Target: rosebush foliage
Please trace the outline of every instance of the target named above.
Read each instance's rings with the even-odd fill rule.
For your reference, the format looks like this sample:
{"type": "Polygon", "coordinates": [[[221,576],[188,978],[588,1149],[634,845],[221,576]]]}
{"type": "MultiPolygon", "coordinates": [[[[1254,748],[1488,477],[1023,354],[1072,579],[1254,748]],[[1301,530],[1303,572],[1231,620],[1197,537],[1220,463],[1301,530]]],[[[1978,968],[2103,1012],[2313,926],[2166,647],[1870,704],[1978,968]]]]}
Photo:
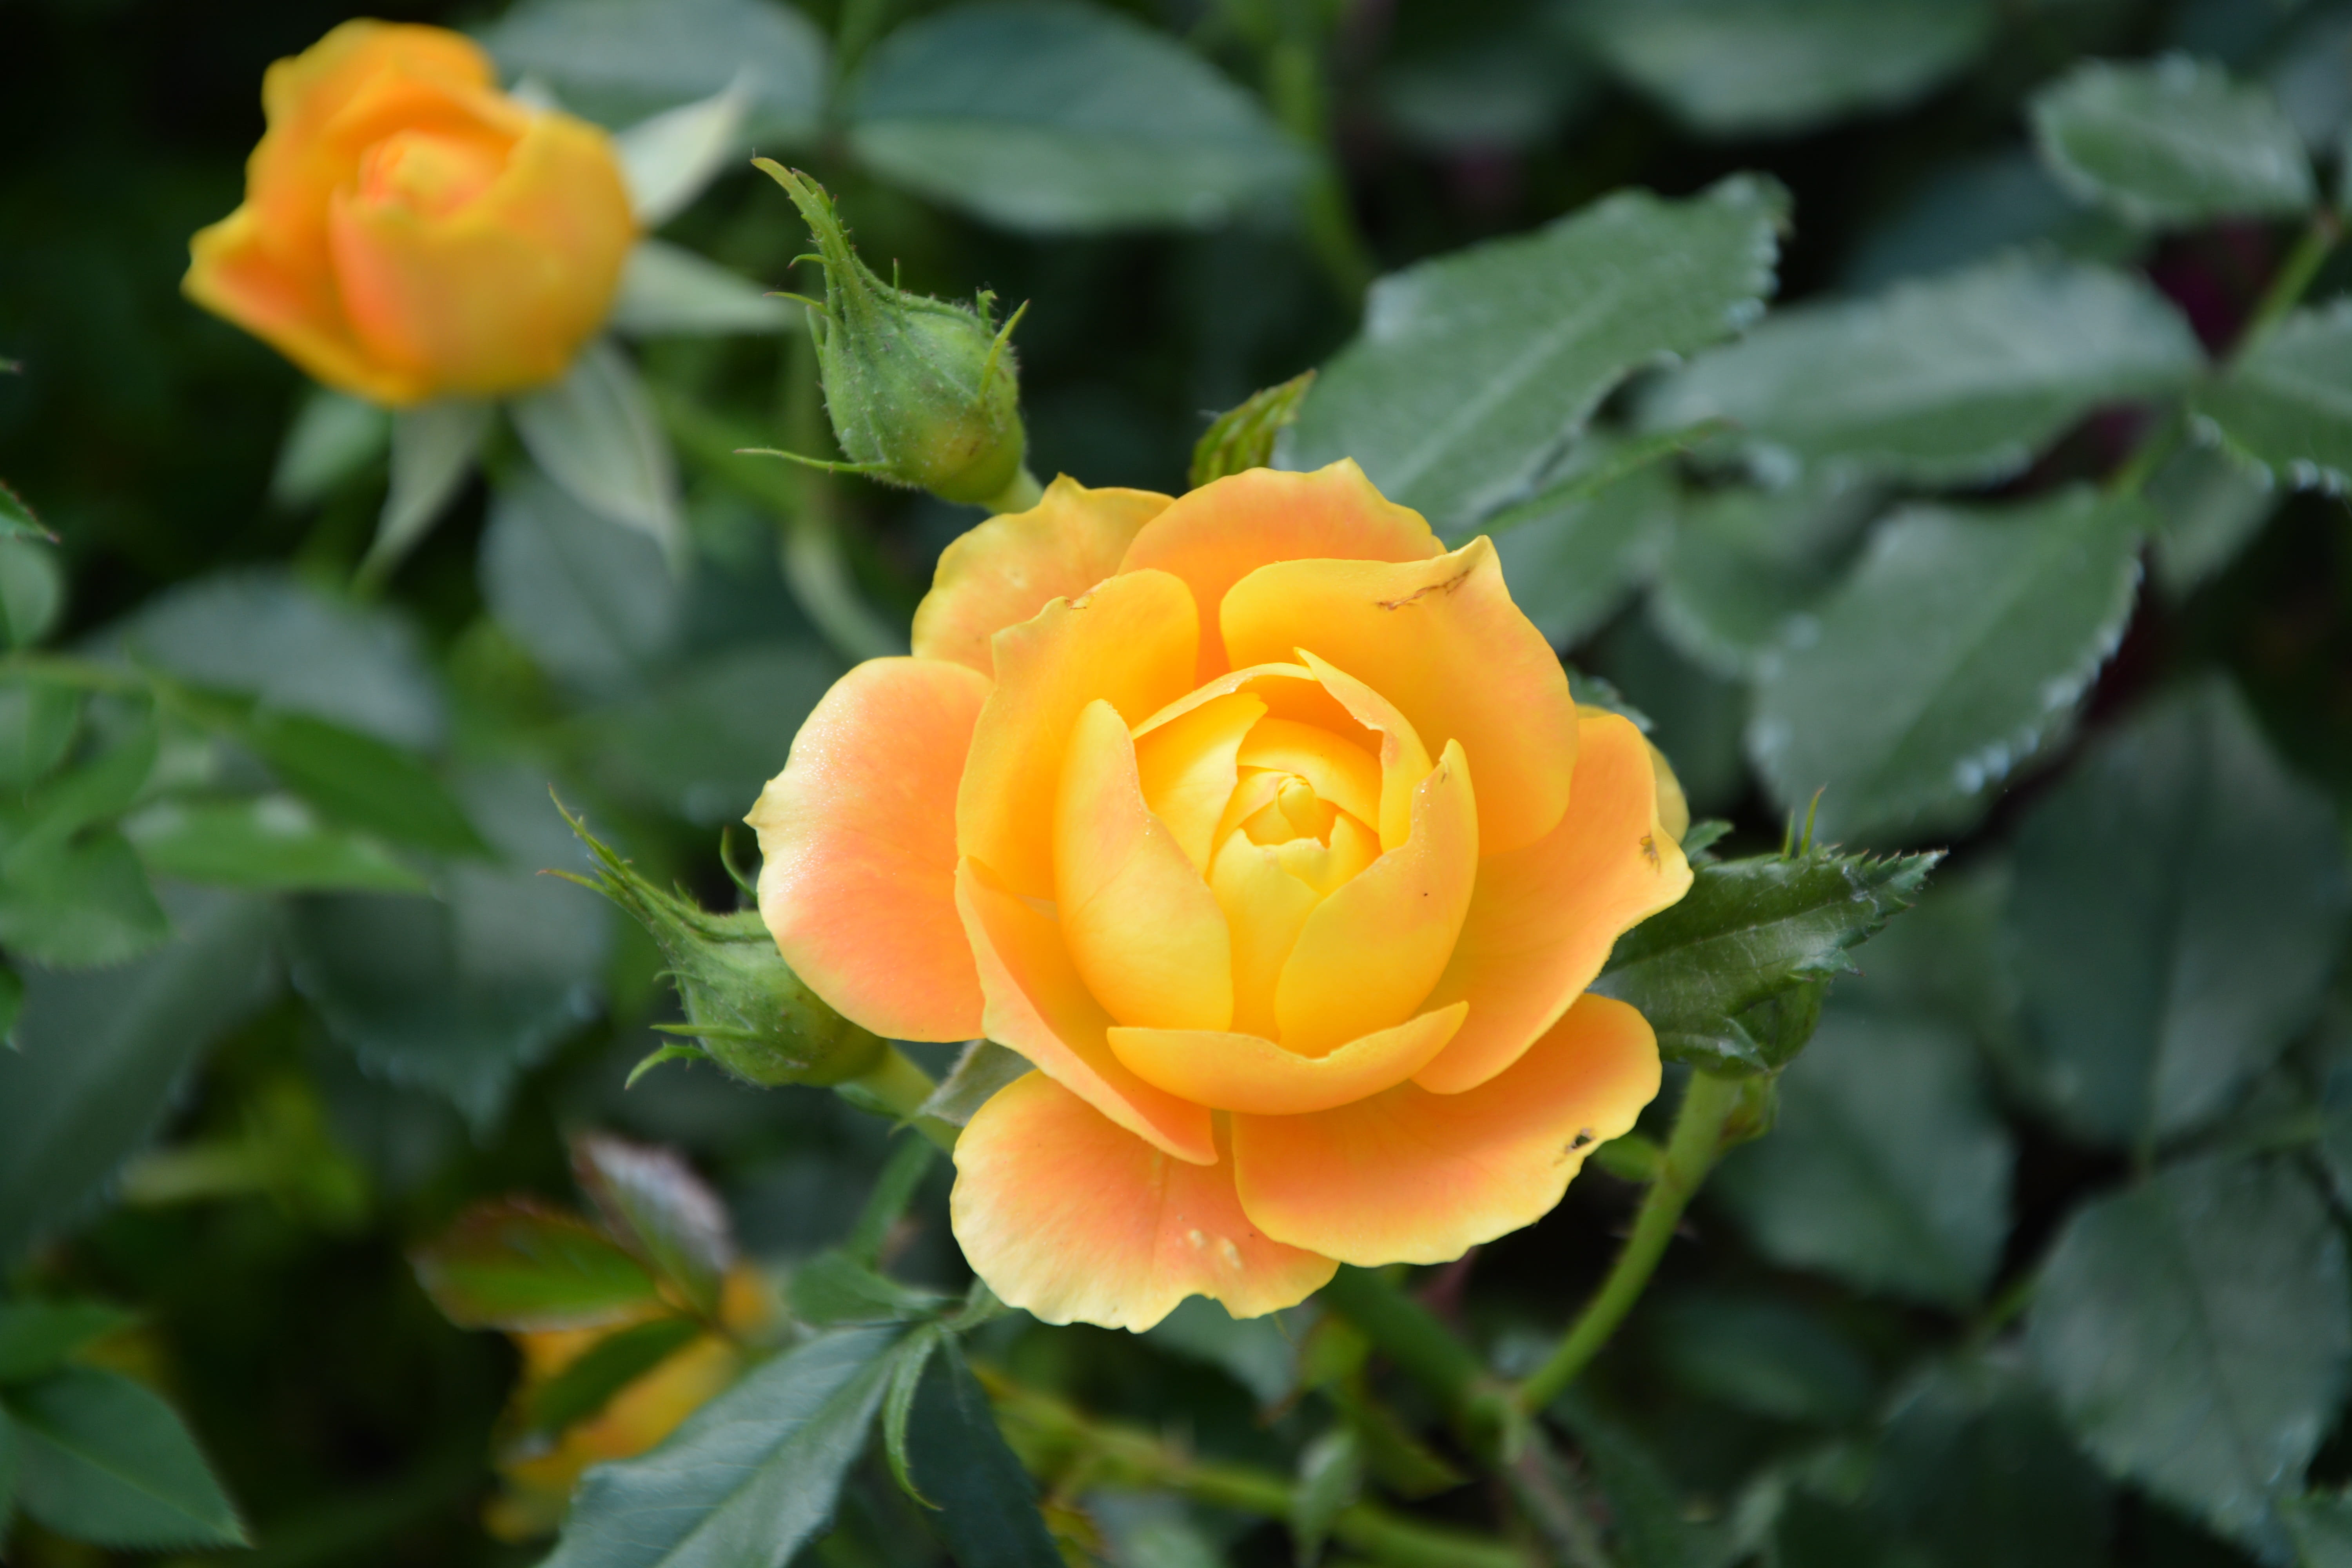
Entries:
{"type": "MultiPolygon", "coordinates": [[[[0,22],[0,1533],[11,1562],[184,1561],[586,1564],[1560,1563],[1625,1568],[2351,1563],[2352,878],[2352,280],[2336,210],[2352,179],[2352,6],[2336,0],[1503,0],[1376,7],[1326,0],[544,0],[402,12],[477,32],[505,77],[612,128],[644,223],[605,338],[546,390],[392,414],[325,392],[175,292],[189,232],[235,205],[264,68],[344,18],[334,7],[26,0],[0,22]],[[1517,601],[1569,659],[1578,698],[1637,713],[1691,797],[1694,891],[1622,942],[1597,988],[1643,1007],[1672,1064],[1667,1094],[1542,1223],[1441,1269],[1342,1275],[1304,1308],[1244,1323],[1198,1300],[1145,1335],[1042,1326],[969,1289],[931,1145],[818,1089],[753,1089],[679,1055],[674,955],[551,869],[606,878],[548,800],[550,785],[649,880],[740,908],[722,840],[835,675],[905,641],[934,558],[980,511],[735,451],[832,452],[793,268],[808,237],[753,151],[824,180],[868,261],[927,293],[1030,304],[1016,338],[1032,468],[1171,492],[1243,467],[1356,460],[1454,542],[1492,532],[1517,601]],[[1643,1201],[1684,1178],[1676,1082],[1712,1094],[1737,1137],[1617,1335],[1537,1378],[1643,1201]],[[659,1447],[628,1439],[662,1399],[694,1413],[659,1447]]],[[[928,1049],[935,1131],[1007,1080],[1007,1052],[928,1049]]]]}

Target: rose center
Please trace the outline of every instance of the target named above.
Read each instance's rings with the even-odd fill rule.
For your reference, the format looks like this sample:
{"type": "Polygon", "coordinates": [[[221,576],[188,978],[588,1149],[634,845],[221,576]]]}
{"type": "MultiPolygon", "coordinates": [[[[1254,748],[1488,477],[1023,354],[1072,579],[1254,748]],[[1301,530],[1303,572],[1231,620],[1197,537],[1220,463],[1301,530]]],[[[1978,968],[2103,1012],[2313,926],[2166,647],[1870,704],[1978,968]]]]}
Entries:
{"type": "Polygon", "coordinates": [[[404,131],[374,143],[362,157],[357,177],[360,196],[373,204],[405,207],[425,216],[444,217],[473,201],[496,181],[506,166],[507,148],[494,140],[422,131],[404,131]]]}

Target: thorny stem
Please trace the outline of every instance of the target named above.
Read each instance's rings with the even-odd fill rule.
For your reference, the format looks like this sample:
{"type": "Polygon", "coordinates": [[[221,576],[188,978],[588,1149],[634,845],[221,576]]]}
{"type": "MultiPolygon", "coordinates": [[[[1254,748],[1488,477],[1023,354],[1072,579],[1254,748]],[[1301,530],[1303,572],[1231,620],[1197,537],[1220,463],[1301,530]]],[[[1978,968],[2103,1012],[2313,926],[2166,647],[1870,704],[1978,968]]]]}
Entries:
{"type": "Polygon", "coordinates": [[[895,1046],[887,1046],[879,1063],[865,1074],[835,1085],[836,1091],[856,1107],[908,1125],[940,1150],[952,1152],[959,1130],[951,1124],[919,1112],[937,1086],[933,1079],[895,1046]]]}
{"type": "Polygon", "coordinates": [[[1267,93],[1278,121],[1313,152],[1314,164],[1301,204],[1310,248],[1349,309],[1359,309],[1377,272],[1377,265],[1352,214],[1331,131],[1321,42],[1307,26],[1292,25],[1271,45],[1266,60],[1267,93]]]}
{"type": "MultiPolygon", "coordinates": [[[[1067,1459],[1082,1459],[1091,1479],[1119,1484],[1168,1489],[1202,1503],[1281,1521],[1290,1518],[1298,1489],[1289,1479],[1257,1468],[1202,1460],[1163,1440],[1136,1428],[1097,1421],[1051,1395],[1022,1387],[992,1367],[974,1367],[1019,1451],[1033,1468],[1051,1475],[1067,1459]]],[[[1371,1561],[1395,1568],[1531,1568],[1528,1558],[1517,1548],[1491,1538],[1422,1524],[1365,1501],[1343,1509],[1331,1524],[1330,1536],[1371,1561]]]]}
{"type": "Polygon", "coordinates": [[[1658,1173],[1643,1199],[1632,1232],[1601,1286],[1543,1364],[1518,1387],[1517,1398],[1520,1410],[1531,1414],[1542,1409],[1565,1390],[1604,1345],[1643,1292],[1664,1255],[1683,1214],[1723,1151],[1725,1128],[1742,1094],[1741,1080],[1695,1070],[1689,1080],[1658,1173]]]}

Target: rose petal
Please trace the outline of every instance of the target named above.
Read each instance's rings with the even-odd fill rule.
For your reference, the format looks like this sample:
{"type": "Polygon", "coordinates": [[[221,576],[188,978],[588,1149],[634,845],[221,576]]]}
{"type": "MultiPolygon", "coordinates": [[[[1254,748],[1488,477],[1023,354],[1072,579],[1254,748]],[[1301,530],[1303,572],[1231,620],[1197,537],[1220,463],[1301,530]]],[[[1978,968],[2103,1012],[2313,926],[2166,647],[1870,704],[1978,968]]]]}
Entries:
{"type": "Polygon", "coordinates": [[[1462,746],[1453,742],[1415,794],[1411,837],[1324,900],[1307,917],[1275,990],[1281,1044],[1292,1050],[1315,1056],[1348,1040],[1396,1024],[1417,1010],[1445,967],[1469,903],[1477,869],[1480,815],[1462,746]]]}
{"type": "Polygon", "coordinates": [[[1538,843],[1482,860],[1466,917],[1446,971],[1431,993],[1430,1005],[1465,998],[1472,1003],[1471,1018],[1441,1057],[1415,1076],[1420,1085],[1440,1094],[1465,1091],[1505,1070],[1591,984],[1621,933],[1683,897],[1692,875],[1675,837],[1662,823],[1651,747],[1632,722],[1616,714],[1594,713],[1582,718],[1574,792],[1559,826],[1538,843]]]}
{"type": "Polygon", "coordinates": [[[1269,563],[1302,559],[1350,559],[1386,562],[1422,561],[1443,550],[1423,517],[1381,497],[1352,460],[1344,460],[1305,475],[1256,468],[1213,481],[1181,498],[1143,529],[1129,547],[1121,570],[1159,568],[1181,577],[1194,597],[1202,623],[1197,680],[1204,681],[1232,668],[1259,660],[1228,658],[1219,637],[1219,607],[1232,585],[1269,563]]]}
{"type": "Polygon", "coordinates": [[[1218,1159],[1208,1110],[1149,1084],[1116,1058],[1105,1036],[1113,1020],[1086,987],[1071,959],[1055,920],[1034,908],[975,861],[967,858],[958,867],[957,900],[978,966],[986,1037],[1017,1052],[1119,1126],[1182,1161],[1205,1164],[1218,1159]]]}
{"type": "Polygon", "coordinates": [[[1240,832],[1224,838],[1213,864],[1211,886],[1224,914],[1232,945],[1234,1030],[1271,1037],[1279,1032],[1275,997],[1284,968],[1309,916],[1322,900],[1324,895],[1284,868],[1278,849],[1255,845],[1240,832]]]}
{"type": "Polygon", "coordinates": [[[1380,821],[1381,767],[1372,753],[1319,726],[1269,717],[1252,729],[1235,756],[1241,765],[1283,770],[1306,779],[1320,796],[1370,827],[1380,821]]]}
{"type": "Polygon", "coordinates": [[[1411,722],[1383,695],[1312,653],[1301,650],[1300,657],[1322,688],[1347,710],[1359,726],[1379,736],[1380,790],[1376,819],[1367,824],[1377,828],[1383,848],[1394,849],[1409,836],[1414,792],[1433,766],[1423,743],[1411,722]]]}
{"type": "Polygon", "coordinates": [[[1223,915],[1200,872],[1166,825],[1152,816],[1145,801],[1128,724],[1108,703],[1098,700],[1082,710],[1071,734],[1055,810],[1056,895],[1063,937],[1078,973],[1094,996],[1122,1024],[1157,1027],[1223,1030],[1232,1022],[1233,1002],[1231,945],[1223,915]]]}
{"type": "Polygon", "coordinates": [[[1468,1009],[1458,1003],[1346,1043],[1322,1057],[1305,1057],[1255,1035],[1226,1032],[1118,1027],[1108,1030],[1109,1044],[1119,1059],[1150,1082],[1186,1099],[1218,1109],[1280,1116],[1323,1110],[1359,1100],[1401,1084],[1445,1047],[1468,1009]]]}
{"type": "Polygon", "coordinates": [[[1637,1009],[1609,998],[1587,995],[1508,1070],[1467,1093],[1437,1096],[1410,1082],[1342,1108],[1295,1117],[1233,1116],[1231,1145],[1243,1207],[1267,1235],[1359,1266],[1450,1261],[1470,1247],[1530,1224],[1555,1206],[1591,1149],[1627,1131],[1659,1088],[1660,1069],[1654,1034],[1637,1009]]]}
{"type": "Polygon", "coordinates": [[[1567,804],[1575,756],[1577,711],[1558,657],[1509,597],[1491,542],[1482,537],[1446,556],[1404,564],[1356,561],[1286,561],[1262,567],[1233,586],[1220,610],[1222,636],[1234,661],[1244,666],[1311,652],[1391,701],[1429,748],[1459,740],[1478,773],[1481,840],[1489,855],[1533,842],[1550,830],[1567,804]]]}
{"type": "Polygon", "coordinates": [[[1195,867],[1206,873],[1215,845],[1215,831],[1235,790],[1238,777],[1236,756],[1244,739],[1267,710],[1264,699],[1239,690],[1210,700],[1138,737],[1135,749],[1142,792],[1153,814],[1165,823],[1195,867]]]}
{"type": "Polygon", "coordinates": [[[1051,483],[1038,505],[1025,512],[991,516],[951,542],[940,556],[931,588],[915,611],[912,647],[917,656],[951,659],[992,677],[995,673],[992,639],[998,631],[1031,618],[1054,598],[1078,599],[1114,573],[1139,530],[1170,504],[1170,498],[1151,492],[1119,489],[1091,489],[1063,475],[1051,483]]]}
{"type": "Polygon", "coordinates": [[[1328,1260],[1272,1241],[1252,1226],[1234,1195],[1231,1162],[1204,1166],[1181,1163],[1123,1131],[1040,1073],[1022,1077],[986,1102],[963,1131],[953,1153],[958,1173],[951,1199],[951,1226],[969,1262],[1000,1299],[1049,1323],[1087,1322],[1139,1331],[1154,1326],[1187,1295],[1209,1295],[1235,1318],[1254,1317],[1297,1304],[1329,1280],[1337,1268],[1328,1260]]]}
{"type": "Polygon", "coordinates": [[[191,240],[191,265],[181,287],[191,300],[261,338],[316,380],[383,405],[398,405],[414,403],[430,394],[425,379],[413,371],[377,364],[361,347],[343,319],[324,266],[303,272],[286,266],[265,241],[255,208],[242,205],[225,219],[199,231],[191,240]]]}
{"type": "Polygon", "coordinates": [[[829,1005],[862,1026],[887,1037],[920,1040],[965,1040],[980,1033],[982,995],[955,899],[954,799],[963,756],[990,683],[961,666],[929,659],[888,658],[863,662],[835,684],[793,739],[785,769],[767,785],[747,820],[757,831],[763,858],[759,885],[761,912],[787,963],[829,1005]]]}

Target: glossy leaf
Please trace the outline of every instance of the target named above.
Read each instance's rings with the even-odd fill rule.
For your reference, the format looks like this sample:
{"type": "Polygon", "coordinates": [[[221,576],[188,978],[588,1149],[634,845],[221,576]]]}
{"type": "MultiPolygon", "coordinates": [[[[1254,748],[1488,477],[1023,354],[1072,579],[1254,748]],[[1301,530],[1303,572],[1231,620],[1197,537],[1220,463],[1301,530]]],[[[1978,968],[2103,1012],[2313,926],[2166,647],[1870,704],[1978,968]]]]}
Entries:
{"type": "Polygon", "coordinates": [[[2003,781],[2063,724],[2123,634],[2138,576],[2137,546],[2146,514],[2138,506],[2077,490],[2000,510],[1915,504],[1884,521],[1847,580],[1780,643],[1759,680],[1748,749],[1782,804],[1801,807],[1820,790],[1818,833],[1829,839],[1950,819],[2003,781]]]}
{"type": "Polygon", "coordinates": [[[840,1251],[825,1251],[803,1262],[793,1273],[791,1296],[793,1314],[803,1321],[824,1326],[919,1321],[936,1317],[951,1299],[889,1279],[876,1268],[840,1251]]]}
{"type": "Polygon", "coordinates": [[[694,336],[783,331],[798,321],[798,307],[691,250],[656,239],[641,239],[628,256],[610,321],[613,330],[632,337],[694,336]]]}
{"type": "Polygon", "coordinates": [[[678,560],[686,545],[675,460],[646,390],[630,361],[608,342],[599,341],[583,351],[562,380],[509,405],[518,434],[541,469],[586,508],[650,536],[671,560],[678,560]]]}
{"type": "Polygon", "coordinates": [[[56,1370],[67,1358],[90,1342],[123,1329],[136,1321],[133,1315],[100,1302],[66,1300],[0,1300],[0,1385],[24,1382],[56,1370]]]}
{"type": "Polygon", "coordinates": [[[1974,1303],[1991,1277],[2006,1235],[2013,1147],[1979,1083],[1971,1042],[1941,1023],[1833,1007],[1824,1012],[1807,1051],[1780,1076],[1778,1117],[1771,1134],[1733,1152],[1713,1193],[1741,1222],[1759,1250],[1781,1265],[1825,1272],[1863,1291],[1957,1308],[1974,1303]]]}
{"type": "Polygon", "coordinates": [[[1513,600],[1556,647],[1573,646],[1597,628],[1621,604],[1637,579],[1653,565],[1675,521],[1673,479],[1662,464],[1643,464],[1605,487],[1580,495],[1579,476],[1611,465],[1612,456],[1630,444],[1590,435],[1578,443],[1572,466],[1531,500],[1517,504],[1487,521],[1513,600]]]}
{"type": "Polygon", "coordinates": [[[611,126],[628,125],[651,113],[709,97],[742,79],[751,100],[747,131],[755,140],[803,140],[816,132],[830,68],[825,36],[799,8],[772,0],[526,0],[509,8],[484,35],[484,42],[507,69],[552,83],[568,105],[611,126]]]}
{"type": "Polygon", "coordinates": [[[1239,405],[1217,416],[1194,445],[1188,484],[1196,489],[1215,479],[1271,463],[1276,437],[1297,420],[1301,402],[1318,374],[1311,369],[1290,380],[1256,392],[1239,405]]]}
{"type": "Polygon", "coordinates": [[[297,509],[314,505],[373,462],[383,459],[389,449],[395,417],[387,411],[356,397],[324,387],[314,387],[305,395],[283,438],[269,484],[270,499],[283,508],[297,509]]]}
{"type": "Polygon", "coordinates": [[[1932,485],[1990,483],[2022,470],[2041,448],[2096,405],[2184,389],[2203,367],[2202,352],[2177,310],[2143,280],[2105,268],[2028,255],[2010,255],[1933,279],[1899,282],[1873,298],[1809,303],[1774,313],[1741,342],[1706,354],[1661,384],[1643,405],[1650,426],[1668,429],[1712,417],[1731,420],[1759,460],[1780,469],[1814,465],[1932,485]]]}
{"type": "Polygon", "coordinates": [[[605,1234],[581,1217],[520,1198],[480,1202],[464,1212],[447,1231],[411,1254],[419,1282],[442,1312],[460,1327],[528,1331],[587,1328],[627,1321],[662,1307],[656,1278],[644,1264],[605,1234]]]}
{"type": "Polygon", "coordinates": [[[869,1329],[820,1336],[759,1367],[690,1418],[661,1446],[642,1457],[596,1467],[580,1482],[561,1541],[543,1568],[782,1568],[830,1521],[845,1475],[862,1451],[888,1379],[897,1330],[869,1329]]]}
{"type": "Polygon", "coordinates": [[[124,832],[151,872],[185,881],[233,887],[286,890],[348,889],[421,893],[429,890],[425,879],[373,838],[326,826],[301,801],[281,794],[226,800],[166,799],[144,809],[126,823],[124,832]]]}
{"type": "Polygon", "coordinates": [[[481,546],[478,582],[497,622],[551,675],[594,689],[624,688],[672,648],[681,631],[686,597],[681,585],[665,568],[659,547],[644,535],[589,510],[547,479],[534,473],[497,490],[481,546]]]}
{"type": "Polygon", "coordinates": [[[432,771],[412,753],[365,733],[303,714],[261,709],[233,723],[232,733],[262,758],[283,784],[331,818],[398,843],[453,855],[479,855],[488,847],[464,811],[432,771]]]}
{"type": "Polygon", "coordinates": [[[729,1217],[719,1199],[675,1151],[631,1142],[607,1134],[585,1132],[571,1141],[573,1177],[603,1219],[606,1231],[664,1279],[677,1286],[696,1310],[707,1316],[717,1311],[726,1274],[734,1263],[735,1250],[729,1217]]]}
{"type": "Polygon", "coordinates": [[[2189,445],[2165,463],[2150,479],[2144,492],[2159,523],[2151,539],[2155,579],[2170,597],[2181,599],[2228,567],[2260,531],[2284,498],[2266,468],[2212,447],[2189,445]]]}
{"type": "Polygon", "coordinates": [[[0,794],[21,792],[38,783],[66,759],[76,737],[82,711],[82,695],[70,688],[20,677],[0,682],[0,794]]]}
{"type": "Polygon", "coordinates": [[[14,1258],[32,1241],[76,1220],[123,1159],[153,1135],[185,1073],[215,1037],[257,1009],[272,987],[269,908],[258,900],[223,892],[186,892],[171,897],[175,940],[130,965],[86,973],[29,973],[15,1051],[0,1051],[0,1259],[14,1258]]]}
{"type": "Polygon", "coordinates": [[[651,1372],[706,1331],[690,1320],[666,1316],[622,1330],[597,1341],[537,1389],[524,1406],[521,1424],[526,1434],[554,1435],[603,1411],[622,1390],[651,1372]]]}
{"type": "Polygon", "coordinates": [[[2231,362],[2223,374],[2196,394],[2191,404],[2204,429],[2216,434],[2237,454],[2264,465],[2278,480],[2300,488],[2322,488],[2339,494],[2352,482],[2352,300],[2291,311],[2270,335],[2231,362]]]}
{"type": "Polygon", "coordinates": [[[0,646],[23,648],[40,641],[55,625],[63,608],[65,593],[64,575],[54,547],[45,541],[24,536],[0,534],[0,646]]]}
{"type": "Polygon", "coordinates": [[[1171,37],[1106,9],[1063,0],[985,0],[931,14],[897,27],[870,55],[849,94],[850,144],[863,162],[887,181],[1006,227],[1043,234],[1220,223],[1243,207],[1288,195],[1307,174],[1307,155],[1246,92],[1171,37]]]}
{"type": "Polygon", "coordinates": [[[1831,590],[1845,548],[1881,502],[1876,489],[1818,477],[1773,493],[1735,487],[1685,499],[1648,602],[1653,624],[1678,650],[1711,673],[1728,679],[1751,679],[1786,634],[1831,590]]]}
{"type": "Polygon", "coordinates": [[[2101,1142],[2138,1147],[2184,1132],[2212,1118],[2313,1019],[2343,946],[2348,903],[2344,840],[2326,798],[2284,770],[2235,692],[2217,679],[2161,700],[2100,740],[2036,806],[2019,832],[2006,928],[2033,1048],[2021,1054],[2020,1068],[2035,1096],[2077,1133],[2101,1142]]]}
{"type": "Polygon", "coordinates": [[[2267,89],[2233,83],[2225,70],[2210,63],[2173,55],[2152,62],[2085,61],[2036,93],[2028,110],[2041,155],[2058,179],[2082,199],[2101,204],[2130,221],[2151,226],[2189,226],[2223,216],[2268,216],[2304,211],[2316,200],[2316,187],[2301,137],[2267,89]]]}
{"type": "Polygon", "coordinates": [[[19,1507],[30,1517],[59,1534],[104,1546],[139,1550],[191,1549],[249,1544],[244,1527],[185,1427],[168,1405],[143,1386],[116,1373],[78,1367],[9,1391],[5,1398],[16,1438],[19,1507]]]}
{"type": "Polygon", "coordinates": [[[1800,132],[1843,114],[1889,110],[1919,97],[1969,62],[1992,37],[1996,8],[1983,0],[1583,0],[1568,12],[1580,36],[1612,70],[1659,100],[1693,129],[1717,136],[1800,132]]]}
{"type": "Polygon", "coordinates": [[[480,399],[452,397],[430,402],[400,411],[393,417],[389,452],[390,484],[366,563],[373,572],[387,573],[407,556],[446,511],[475,468],[494,421],[495,405],[480,399]]]}
{"type": "Polygon", "coordinates": [[[1680,202],[1631,191],[1608,197],[1530,235],[1494,240],[1383,278],[1368,299],[1363,332],[1328,363],[1276,452],[1283,467],[1308,469],[1352,456],[1389,498],[1424,512],[1440,529],[1458,531],[1520,494],[1626,374],[1665,354],[1687,353],[1722,340],[1756,316],[1771,288],[1785,195],[1769,183],[1741,176],[1680,202]]]}
{"type": "Polygon", "coordinates": [[[1639,1006],[1657,1033],[1661,1053],[1714,1071],[1765,1071],[1782,1067],[1739,1021],[1739,1015],[1794,986],[1853,969],[1848,950],[1864,942],[1914,900],[1937,856],[1918,854],[1883,860],[1818,851],[1791,859],[1770,857],[1717,862],[1697,868],[1692,889],[1682,900],[1621,937],[1593,989],[1639,1006]]]}
{"type": "Polygon", "coordinates": [[[2028,1320],[2027,1346],[2076,1435],[2111,1474],[2137,1482],[2260,1551],[2282,1544],[2273,1509],[2277,1495],[2293,1489],[2332,1420],[2352,1361],[2352,1299],[2342,1238],[2303,1177],[2285,1164],[2211,1157],[2168,1167],[2151,1181],[2095,1201],[2074,1213],[2052,1247],[2028,1320]]]}
{"type": "Polygon", "coordinates": [[[946,1546],[958,1568],[1060,1568],[1064,1561],[1038,1512],[1034,1484],[1003,1437],[986,1395],[952,1335],[941,1335],[937,1351],[929,1356],[915,1396],[906,1446],[911,1476],[920,1495],[935,1506],[924,1520],[946,1546]]]}

